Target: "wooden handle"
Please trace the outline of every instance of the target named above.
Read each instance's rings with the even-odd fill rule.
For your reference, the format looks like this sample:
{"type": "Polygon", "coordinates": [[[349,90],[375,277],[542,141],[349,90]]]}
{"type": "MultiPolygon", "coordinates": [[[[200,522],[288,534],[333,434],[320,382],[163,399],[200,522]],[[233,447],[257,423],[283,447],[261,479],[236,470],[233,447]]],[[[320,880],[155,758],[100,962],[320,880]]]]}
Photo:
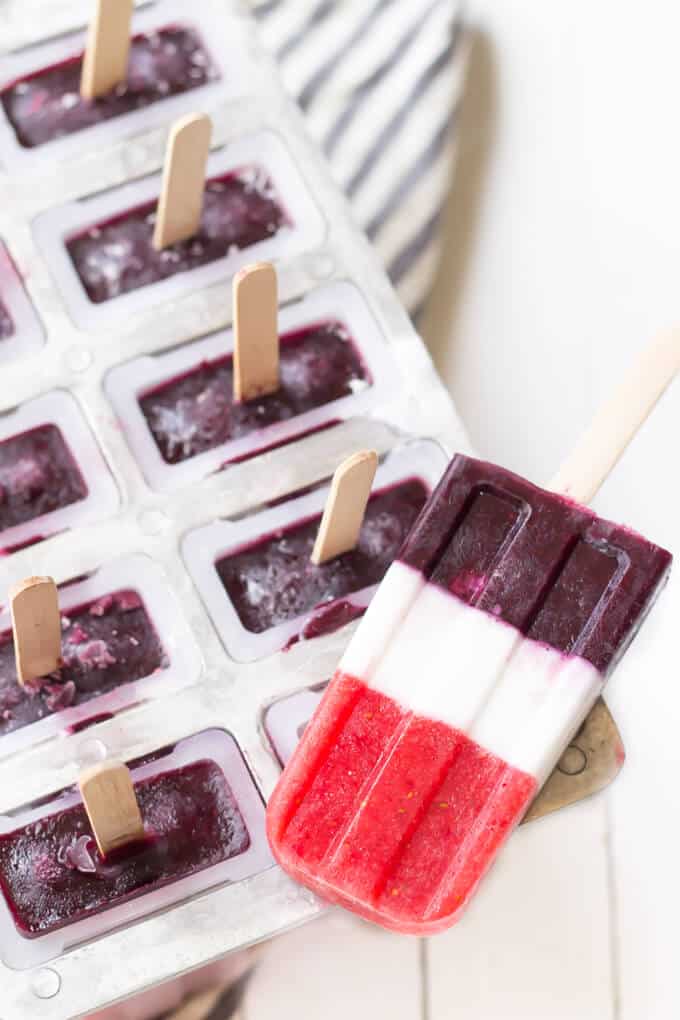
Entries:
{"type": "Polygon", "coordinates": [[[234,400],[238,402],[251,400],[276,391],[279,387],[278,289],[275,269],[270,263],[255,263],[243,269],[235,276],[233,285],[234,323],[234,374],[233,378],[234,400]]]}
{"type": "Polygon", "coordinates": [[[124,763],[112,760],[98,765],[84,771],[79,777],[79,788],[94,835],[101,854],[105,857],[113,851],[131,842],[144,838],[144,827],[130,772],[124,763]]]}
{"type": "Polygon", "coordinates": [[[97,0],[95,13],[90,25],[82,66],[80,92],[83,99],[93,100],[110,92],[127,77],[133,4],[133,0],[97,0]]]}
{"type": "Polygon", "coordinates": [[[355,548],[358,541],[379,458],[375,451],[362,451],[348,457],[335,471],[311,558],[312,562],[318,565],[355,548]]]}
{"type": "Polygon", "coordinates": [[[23,685],[57,670],[61,663],[61,624],[56,586],[52,577],[29,577],[14,587],[10,593],[10,605],[18,681],[23,685]]]}
{"type": "Polygon", "coordinates": [[[680,368],[680,329],[661,336],[638,357],[624,380],[596,415],[590,427],[547,487],[579,503],[588,504],[602,485],[626,448],[680,368]]]}
{"type": "Polygon", "coordinates": [[[171,245],[190,238],[196,234],[199,229],[203,205],[206,165],[211,142],[212,124],[210,117],[204,114],[193,113],[179,119],[171,128],[166,149],[162,186],[157,211],[153,243],[156,250],[161,250],[171,245]]]}

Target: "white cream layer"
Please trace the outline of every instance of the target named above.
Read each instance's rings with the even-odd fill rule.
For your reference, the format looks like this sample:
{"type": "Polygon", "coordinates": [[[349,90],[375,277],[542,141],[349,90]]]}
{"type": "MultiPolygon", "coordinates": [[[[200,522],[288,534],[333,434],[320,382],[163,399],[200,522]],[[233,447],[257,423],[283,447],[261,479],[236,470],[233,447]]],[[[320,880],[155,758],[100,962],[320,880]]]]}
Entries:
{"type": "Polygon", "coordinates": [[[340,669],[360,679],[417,714],[437,720],[463,731],[493,754],[543,782],[602,689],[602,677],[592,664],[577,657],[568,657],[522,635],[516,628],[479,609],[464,604],[459,598],[426,581],[420,573],[398,561],[391,566],[339,665],[340,669]]]}

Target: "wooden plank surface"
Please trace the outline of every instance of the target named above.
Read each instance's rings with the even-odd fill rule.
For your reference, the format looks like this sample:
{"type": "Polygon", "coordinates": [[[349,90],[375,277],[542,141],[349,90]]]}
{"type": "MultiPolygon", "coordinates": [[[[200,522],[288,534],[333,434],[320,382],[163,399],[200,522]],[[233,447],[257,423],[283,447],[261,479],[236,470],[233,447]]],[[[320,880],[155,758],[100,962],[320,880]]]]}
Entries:
{"type": "MultiPolygon", "coordinates": [[[[680,821],[677,799],[677,777],[680,770],[680,741],[677,734],[680,717],[680,687],[678,683],[680,600],[680,565],[677,561],[668,586],[609,685],[608,698],[623,733],[627,751],[626,767],[609,793],[616,942],[618,1020],[676,1020],[680,1015],[680,983],[677,976],[677,920],[680,903],[680,873],[676,862],[680,821]]],[[[676,380],[602,492],[600,509],[610,511],[625,502],[627,522],[680,555],[680,470],[672,452],[680,432],[680,384],[676,380]]]]}
{"type": "Polygon", "coordinates": [[[528,825],[516,833],[461,923],[447,933],[429,940],[430,1020],[598,1020],[613,1020],[611,989],[610,944],[605,805],[601,799],[586,802],[528,825]]]}
{"type": "Polygon", "coordinates": [[[337,910],[313,923],[277,939],[268,946],[248,990],[242,1012],[242,1020],[352,1020],[387,1017],[391,1020],[419,1020],[423,998],[421,985],[418,940],[401,938],[354,919],[337,910]]]}

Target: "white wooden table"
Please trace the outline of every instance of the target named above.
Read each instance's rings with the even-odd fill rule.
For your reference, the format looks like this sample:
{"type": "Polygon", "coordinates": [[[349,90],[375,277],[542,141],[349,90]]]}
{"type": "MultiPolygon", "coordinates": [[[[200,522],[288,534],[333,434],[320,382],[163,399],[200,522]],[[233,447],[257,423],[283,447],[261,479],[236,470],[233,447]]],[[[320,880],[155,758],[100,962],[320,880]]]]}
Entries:
{"type": "MultiPolygon", "coordinates": [[[[447,251],[425,329],[429,345],[481,453],[539,481],[549,476],[631,355],[659,328],[680,322],[680,131],[678,125],[680,10],[663,0],[558,4],[555,0],[470,0],[470,10],[483,35],[473,56],[472,91],[466,104],[461,172],[449,212],[447,251]]],[[[383,933],[337,913],[280,940],[269,950],[245,1004],[245,1020],[371,1020],[375,1017],[406,1020],[677,1020],[680,1015],[678,951],[680,808],[676,779],[680,773],[680,569],[609,687],[608,699],[622,731],[628,754],[625,770],[607,794],[519,830],[463,921],[449,933],[424,943],[383,933]]],[[[630,524],[680,555],[680,383],[675,384],[597,499],[596,510],[630,524]]]]}

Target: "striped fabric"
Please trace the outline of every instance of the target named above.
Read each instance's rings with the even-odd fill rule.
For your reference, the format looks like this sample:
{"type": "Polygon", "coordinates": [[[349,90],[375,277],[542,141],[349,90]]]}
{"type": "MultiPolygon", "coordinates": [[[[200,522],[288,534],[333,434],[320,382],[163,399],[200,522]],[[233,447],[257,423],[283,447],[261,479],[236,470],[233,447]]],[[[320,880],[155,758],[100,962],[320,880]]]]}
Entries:
{"type": "Polygon", "coordinates": [[[376,246],[386,268],[407,309],[417,319],[431,286],[439,255],[441,213],[451,181],[455,148],[455,116],[463,86],[466,48],[458,0],[250,0],[266,46],[277,56],[285,84],[305,112],[311,132],[325,152],[338,182],[348,196],[357,219],[376,246]]]}

